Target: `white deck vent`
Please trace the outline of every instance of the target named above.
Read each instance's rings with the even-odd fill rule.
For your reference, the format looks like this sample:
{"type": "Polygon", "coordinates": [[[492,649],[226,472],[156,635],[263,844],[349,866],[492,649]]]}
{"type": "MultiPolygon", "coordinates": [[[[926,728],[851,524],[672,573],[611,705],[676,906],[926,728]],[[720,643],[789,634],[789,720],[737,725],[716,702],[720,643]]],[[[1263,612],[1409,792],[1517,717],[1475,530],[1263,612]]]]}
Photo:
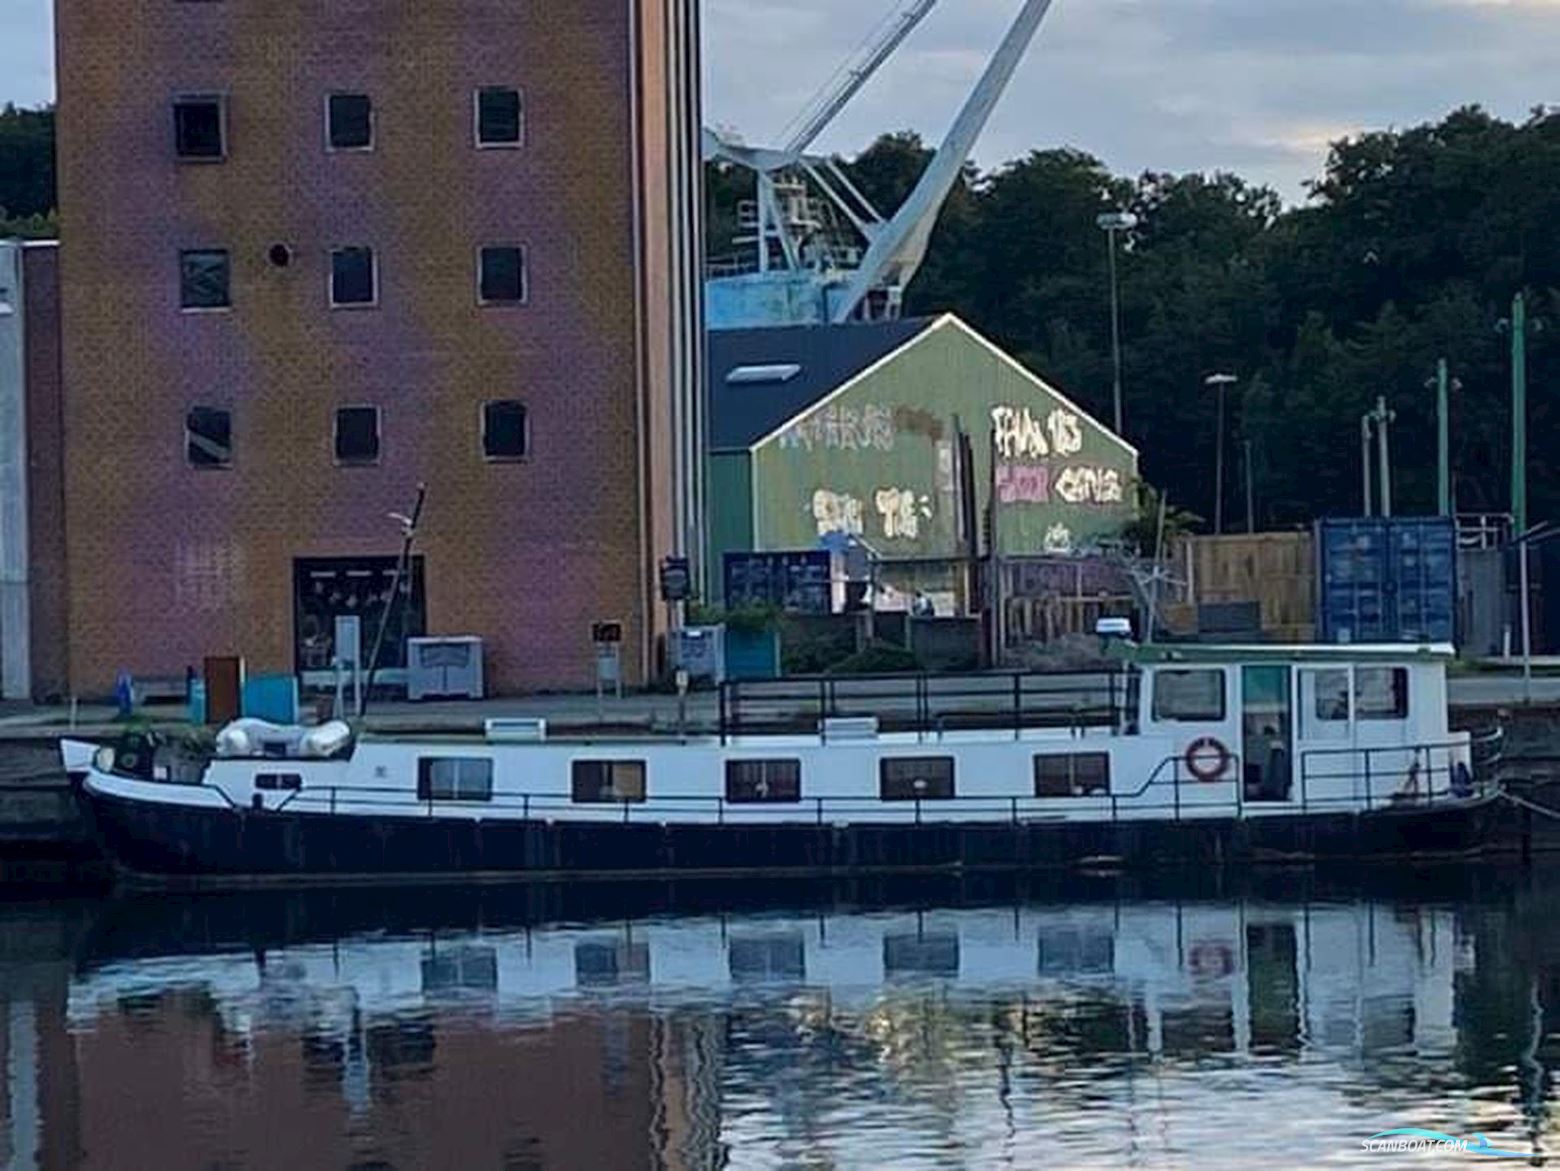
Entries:
{"type": "Polygon", "coordinates": [[[547,740],[547,721],[542,718],[496,718],[485,721],[485,735],[488,742],[511,743],[539,743],[547,740]]]}
{"type": "Polygon", "coordinates": [[[802,371],[802,365],[794,363],[740,365],[728,373],[725,380],[728,385],[757,385],[784,384],[799,376],[802,371]]]}
{"type": "Polygon", "coordinates": [[[820,720],[820,734],[825,742],[855,741],[875,741],[879,735],[879,720],[875,717],[834,717],[820,720]]]}

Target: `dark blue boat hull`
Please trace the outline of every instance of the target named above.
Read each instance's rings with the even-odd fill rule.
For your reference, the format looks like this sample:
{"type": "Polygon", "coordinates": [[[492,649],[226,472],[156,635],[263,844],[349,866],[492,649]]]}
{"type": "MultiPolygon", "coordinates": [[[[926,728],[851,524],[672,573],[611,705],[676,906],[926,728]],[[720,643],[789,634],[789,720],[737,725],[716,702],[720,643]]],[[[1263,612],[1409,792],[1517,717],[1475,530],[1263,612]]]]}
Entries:
{"type": "Polygon", "coordinates": [[[197,808],[115,798],[84,790],[81,795],[99,842],[121,873],[132,879],[175,885],[332,884],[413,880],[483,881],[721,874],[793,874],[824,875],[969,870],[1126,869],[1308,863],[1331,860],[1371,863],[1500,855],[1523,850],[1523,826],[1506,802],[1494,800],[1461,807],[1217,820],[1097,823],[1008,822],[926,825],[791,826],[615,824],[355,816],[197,808]]]}

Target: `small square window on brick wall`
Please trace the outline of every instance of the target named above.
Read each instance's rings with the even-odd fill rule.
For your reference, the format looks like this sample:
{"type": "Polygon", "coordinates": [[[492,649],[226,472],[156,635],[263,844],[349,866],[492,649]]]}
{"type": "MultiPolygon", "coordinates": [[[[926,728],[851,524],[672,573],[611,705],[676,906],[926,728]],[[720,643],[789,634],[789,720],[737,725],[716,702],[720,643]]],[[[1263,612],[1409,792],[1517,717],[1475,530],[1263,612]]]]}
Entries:
{"type": "Polygon", "coordinates": [[[336,462],[343,464],[373,464],[378,462],[381,448],[380,431],[380,412],[378,408],[367,406],[340,407],[335,413],[334,444],[336,462]]]}
{"type": "Polygon", "coordinates": [[[173,100],[173,114],[175,145],[175,154],[181,161],[218,162],[227,157],[226,128],[226,100],[220,95],[181,95],[173,100]]]}
{"type": "Polygon", "coordinates": [[[330,294],[332,307],[374,306],[378,300],[378,277],[376,256],[372,248],[364,246],[349,246],[335,249],[331,254],[331,271],[330,294]]]}
{"type": "Polygon", "coordinates": [[[525,133],[524,100],[521,92],[518,88],[493,86],[479,89],[475,97],[476,142],[479,148],[517,147],[523,144],[525,133]]]}
{"type": "Polygon", "coordinates": [[[528,415],[524,404],[513,399],[485,402],[482,417],[484,458],[495,461],[524,459],[529,453],[528,415]]]}
{"type": "Polygon", "coordinates": [[[205,469],[226,468],[232,465],[231,413],[227,409],[195,405],[187,412],[185,434],[186,460],[192,467],[205,469]]]}
{"type": "Polygon", "coordinates": [[[231,264],[229,251],[217,249],[185,250],[180,253],[180,308],[187,310],[225,309],[231,307],[231,264]]]}
{"type": "Polygon", "coordinates": [[[335,93],[327,97],[327,141],[331,151],[370,151],[374,144],[374,114],[371,98],[365,94],[335,93]]]}
{"type": "Polygon", "coordinates": [[[524,248],[518,245],[491,245],[479,249],[478,299],[482,305],[522,305],[527,299],[527,277],[524,248]]]}

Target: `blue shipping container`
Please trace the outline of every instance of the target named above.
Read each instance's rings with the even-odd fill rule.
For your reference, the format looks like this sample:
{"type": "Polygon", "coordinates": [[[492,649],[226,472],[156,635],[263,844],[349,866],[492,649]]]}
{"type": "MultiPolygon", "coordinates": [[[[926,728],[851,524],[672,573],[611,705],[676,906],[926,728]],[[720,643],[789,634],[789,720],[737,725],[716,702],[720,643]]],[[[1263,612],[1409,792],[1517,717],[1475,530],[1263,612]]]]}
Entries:
{"type": "Polygon", "coordinates": [[[1371,518],[1356,520],[1322,520],[1317,527],[1318,575],[1318,611],[1323,641],[1338,643],[1455,642],[1456,633],[1456,537],[1454,524],[1449,518],[1371,518]]]}

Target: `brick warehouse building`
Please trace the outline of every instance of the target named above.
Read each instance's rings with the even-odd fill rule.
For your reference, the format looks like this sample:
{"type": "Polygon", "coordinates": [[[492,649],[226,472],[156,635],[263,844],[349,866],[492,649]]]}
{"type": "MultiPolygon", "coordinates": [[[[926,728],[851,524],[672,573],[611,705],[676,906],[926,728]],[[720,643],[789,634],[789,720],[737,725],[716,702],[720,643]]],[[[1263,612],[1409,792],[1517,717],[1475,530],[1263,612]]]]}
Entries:
{"type": "MultiPolygon", "coordinates": [[[[401,539],[390,512],[408,510],[420,481],[429,489],[405,632],[484,636],[489,687],[510,690],[579,685],[592,679],[591,623],[621,620],[630,683],[652,671],[661,623],[653,566],[696,532],[696,408],[702,333],[698,281],[698,23],[693,0],[431,0],[415,5],[286,0],[59,0],[57,8],[69,685],[81,695],[106,690],[120,671],[173,676],[211,654],[243,654],[251,671],[327,670],[336,614],[379,614],[401,539]]],[[[405,650],[394,636],[381,664],[400,665],[405,650]]]]}

